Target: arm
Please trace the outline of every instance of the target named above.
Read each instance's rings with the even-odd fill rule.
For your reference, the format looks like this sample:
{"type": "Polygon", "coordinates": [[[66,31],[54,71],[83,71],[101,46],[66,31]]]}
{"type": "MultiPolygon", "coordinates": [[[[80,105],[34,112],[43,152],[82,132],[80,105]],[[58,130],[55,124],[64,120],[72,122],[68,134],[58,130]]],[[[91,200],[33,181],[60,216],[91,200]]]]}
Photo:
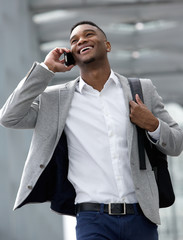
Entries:
{"type": "Polygon", "coordinates": [[[45,69],[41,66],[39,64],[35,63],[26,77],[21,81],[13,92],[8,99],[0,111],[0,122],[3,126],[13,128],[34,128],[37,119],[37,115],[39,107],[39,95],[43,92],[54,75],[54,74],[45,69]]]}
{"type": "MultiPolygon", "coordinates": [[[[173,120],[167,111],[166,111],[162,102],[162,98],[158,94],[156,90],[151,81],[146,81],[146,87],[144,84],[144,97],[144,101],[148,103],[149,110],[146,105],[142,103],[142,102],[137,95],[136,98],[137,103],[130,101],[130,118],[133,123],[146,130],[152,132],[158,127],[158,123],[160,123],[160,132],[159,139],[155,142],[151,141],[154,144],[164,153],[168,155],[175,156],[180,154],[183,149],[183,131],[179,127],[177,123],[173,120]]],[[[148,135],[150,142],[150,137],[148,135]]]]}
{"type": "Polygon", "coordinates": [[[64,51],[70,51],[65,48],[60,49],[56,48],[49,53],[46,58],[45,63],[51,71],[47,70],[39,64],[35,63],[25,78],[19,83],[17,87],[14,91],[10,96],[0,111],[0,124],[6,127],[15,128],[34,128],[36,123],[38,111],[40,106],[39,105],[39,96],[46,88],[51,80],[54,76],[54,73],[50,72],[52,71],[57,72],[63,72],[71,70],[73,66],[67,67],[64,64],[64,60],[59,60],[60,56],[62,55],[64,51]]]}

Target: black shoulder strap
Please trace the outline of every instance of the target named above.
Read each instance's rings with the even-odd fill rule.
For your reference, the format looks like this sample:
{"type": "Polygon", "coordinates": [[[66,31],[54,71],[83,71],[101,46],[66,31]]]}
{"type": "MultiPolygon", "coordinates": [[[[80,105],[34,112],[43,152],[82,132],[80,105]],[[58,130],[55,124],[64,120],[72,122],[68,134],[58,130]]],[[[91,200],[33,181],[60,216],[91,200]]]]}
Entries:
{"type": "MultiPolygon", "coordinates": [[[[138,140],[138,146],[139,154],[140,168],[141,170],[145,170],[146,169],[145,154],[145,149],[144,145],[145,141],[145,133],[144,129],[140,128],[141,127],[136,126],[137,130],[138,140]]],[[[135,99],[135,95],[138,94],[141,100],[144,101],[143,96],[140,80],[137,78],[128,78],[128,79],[130,86],[132,94],[133,100],[136,101],[135,99]]]]}

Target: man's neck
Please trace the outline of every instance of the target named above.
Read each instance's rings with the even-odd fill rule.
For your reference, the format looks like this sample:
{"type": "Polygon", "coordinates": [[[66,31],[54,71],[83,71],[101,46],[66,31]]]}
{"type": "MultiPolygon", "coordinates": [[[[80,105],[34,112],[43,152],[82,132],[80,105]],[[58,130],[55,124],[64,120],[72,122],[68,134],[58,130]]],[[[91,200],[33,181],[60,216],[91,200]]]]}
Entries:
{"type": "Polygon", "coordinates": [[[84,81],[89,85],[93,87],[95,89],[99,91],[101,91],[103,89],[104,85],[108,79],[110,75],[111,71],[110,66],[109,64],[106,65],[102,67],[93,68],[89,68],[84,70],[85,71],[81,70],[81,76],[84,81]]]}

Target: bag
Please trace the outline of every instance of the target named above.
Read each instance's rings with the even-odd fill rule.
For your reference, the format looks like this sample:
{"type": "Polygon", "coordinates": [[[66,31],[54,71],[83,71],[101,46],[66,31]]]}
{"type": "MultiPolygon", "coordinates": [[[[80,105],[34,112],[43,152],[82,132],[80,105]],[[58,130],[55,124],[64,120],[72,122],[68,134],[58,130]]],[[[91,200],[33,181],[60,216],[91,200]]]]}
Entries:
{"type": "MultiPolygon", "coordinates": [[[[156,148],[156,146],[149,141],[146,135],[145,130],[137,126],[138,145],[139,153],[140,169],[145,171],[146,167],[145,158],[145,149],[155,175],[156,180],[159,193],[159,207],[162,208],[168,207],[172,205],[173,204],[175,200],[175,196],[168,168],[167,156],[156,148]]],[[[134,102],[135,100],[135,94],[138,94],[142,101],[143,101],[143,97],[141,85],[140,80],[136,78],[129,78],[128,80],[129,82],[134,102]]]]}

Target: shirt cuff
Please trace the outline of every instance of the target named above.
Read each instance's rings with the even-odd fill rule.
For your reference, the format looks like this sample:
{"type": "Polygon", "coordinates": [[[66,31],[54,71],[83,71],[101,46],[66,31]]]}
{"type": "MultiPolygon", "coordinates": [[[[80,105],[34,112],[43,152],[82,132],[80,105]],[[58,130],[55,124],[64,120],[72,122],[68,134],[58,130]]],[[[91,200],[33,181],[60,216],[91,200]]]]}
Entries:
{"type": "Polygon", "coordinates": [[[46,65],[46,64],[43,63],[45,62],[41,62],[40,65],[52,73],[56,74],[52,71],[50,70],[49,69],[46,65]]]}
{"type": "Polygon", "coordinates": [[[159,124],[158,127],[155,131],[151,132],[148,131],[148,133],[150,136],[152,138],[157,141],[160,139],[160,125],[161,125],[159,120],[159,124]]]}

